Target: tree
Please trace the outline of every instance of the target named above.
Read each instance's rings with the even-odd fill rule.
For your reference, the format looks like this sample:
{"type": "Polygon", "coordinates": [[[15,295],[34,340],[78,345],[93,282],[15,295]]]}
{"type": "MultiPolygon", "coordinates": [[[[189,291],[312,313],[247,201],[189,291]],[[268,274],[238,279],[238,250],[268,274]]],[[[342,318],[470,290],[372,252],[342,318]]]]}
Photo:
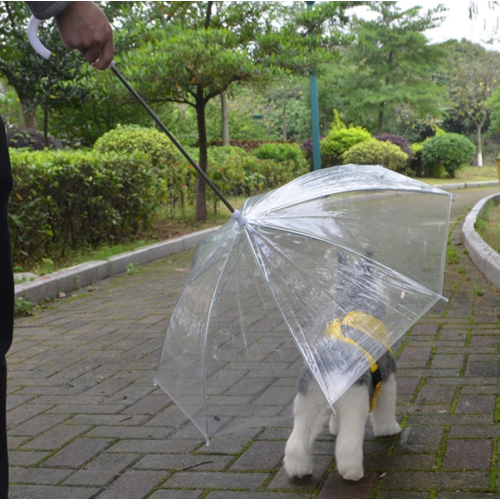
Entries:
{"type": "Polygon", "coordinates": [[[410,110],[418,117],[441,114],[440,106],[446,91],[433,81],[433,75],[437,72],[441,59],[444,54],[442,48],[430,45],[423,32],[439,25],[442,20],[440,14],[443,9],[439,6],[424,13],[420,13],[421,7],[414,7],[404,11],[397,7],[395,2],[370,2],[370,8],[378,17],[374,20],[354,18],[351,29],[354,40],[344,51],[345,60],[339,69],[332,71],[333,90],[343,103],[336,105],[342,110],[346,109],[348,116],[379,134],[392,131],[387,129],[388,117],[393,118],[402,109],[410,110]]]}
{"type": "MultiPolygon", "coordinates": [[[[148,18],[148,23],[136,23],[136,47],[120,59],[122,69],[134,82],[138,89],[152,101],[157,103],[174,102],[186,104],[196,110],[199,147],[199,164],[202,171],[207,171],[207,144],[206,111],[207,104],[223,92],[229,91],[234,84],[249,84],[272,79],[277,74],[284,71],[307,74],[322,61],[331,59],[335,54],[329,50],[338,40],[339,34],[334,31],[345,19],[344,10],[354,2],[325,2],[312,11],[292,5],[287,6],[277,2],[229,2],[213,13],[212,2],[154,2],[153,8],[144,12],[148,18]]],[[[199,176],[197,187],[196,219],[206,220],[206,191],[204,179],[199,176]]]]}
{"type": "Polygon", "coordinates": [[[471,120],[476,130],[476,142],[477,150],[476,163],[478,167],[483,167],[482,142],[482,134],[490,113],[488,105],[488,101],[500,83],[500,54],[492,51],[488,51],[479,45],[463,39],[461,41],[451,40],[443,44],[447,52],[445,76],[447,86],[449,90],[451,105],[450,114],[457,113],[471,120]]]}
{"type": "Polygon", "coordinates": [[[26,127],[36,129],[38,126],[35,113],[37,105],[42,105],[46,112],[52,106],[51,97],[63,91],[70,92],[67,82],[78,78],[80,74],[80,68],[86,63],[77,52],[65,50],[60,42],[56,27],[51,22],[41,30],[41,39],[53,51],[53,55],[48,62],[42,58],[31,48],[26,35],[27,24],[30,14],[23,2],[0,2],[0,71],[4,76],[10,86],[15,89],[18,96],[26,127]]]}

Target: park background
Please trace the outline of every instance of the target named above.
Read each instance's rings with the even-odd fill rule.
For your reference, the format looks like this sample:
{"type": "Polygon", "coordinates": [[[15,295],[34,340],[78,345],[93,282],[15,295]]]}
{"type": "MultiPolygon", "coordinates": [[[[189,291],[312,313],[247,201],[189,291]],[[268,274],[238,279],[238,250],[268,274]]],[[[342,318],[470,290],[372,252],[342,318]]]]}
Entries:
{"type": "MultiPolygon", "coordinates": [[[[500,152],[500,57],[496,30],[500,11],[497,2],[446,2],[439,4],[404,2],[98,2],[113,23],[117,66],[234,205],[239,207],[245,198],[277,187],[312,169],[310,75],[317,76],[322,162],[323,169],[347,163],[378,164],[430,183],[497,179],[496,159],[500,152]]],[[[25,31],[30,14],[22,2],[0,2],[0,112],[7,123],[15,183],[10,211],[15,270],[45,274],[88,258],[102,258],[148,243],[223,222],[229,215],[193,170],[109,71],[99,72],[84,62],[79,54],[62,48],[54,23],[48,21],[39,32],[42,40],[54,53],[47,63],[30,48],[25,31]]]]}

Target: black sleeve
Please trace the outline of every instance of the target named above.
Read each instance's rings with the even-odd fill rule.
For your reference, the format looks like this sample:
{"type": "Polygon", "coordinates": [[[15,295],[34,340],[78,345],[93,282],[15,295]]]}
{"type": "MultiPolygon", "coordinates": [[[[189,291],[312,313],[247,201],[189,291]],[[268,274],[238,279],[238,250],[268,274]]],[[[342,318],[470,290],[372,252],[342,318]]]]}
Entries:
{"type": "Polygon", "coordinates": [[[37,19],[43,20],[48,19],[55,16],[61,12],[67,7],[70,2],[68,1],[56,1],[52,2],[40,1],[27,1],[25,2],[32,13],[37,19]]]}

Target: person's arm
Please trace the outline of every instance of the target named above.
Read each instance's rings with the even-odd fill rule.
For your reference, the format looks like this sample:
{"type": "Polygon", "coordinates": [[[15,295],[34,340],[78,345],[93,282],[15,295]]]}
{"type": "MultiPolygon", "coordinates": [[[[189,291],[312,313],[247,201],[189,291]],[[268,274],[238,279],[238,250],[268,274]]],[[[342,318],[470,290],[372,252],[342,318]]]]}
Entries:
{"type": "Polygon", "coordinates": [[[70,3],[69,1],[55,1],[51,2],[39,1],[27,1],[25,2],[32,13],[37,19],[44,20],[51,18],[57,15],[63,11],[70,3]]]}
{"type": "Polygon", "coordinates": [[[39,19],[45,19],[54,15],[64,47],[79,50],[86,60],[100,70],[105,69],[111,64],[114,56],[112,30],[105,14],[94,2],[86,1],[75,1],[71,2],[26,2],[35,17],[39,19]]]}

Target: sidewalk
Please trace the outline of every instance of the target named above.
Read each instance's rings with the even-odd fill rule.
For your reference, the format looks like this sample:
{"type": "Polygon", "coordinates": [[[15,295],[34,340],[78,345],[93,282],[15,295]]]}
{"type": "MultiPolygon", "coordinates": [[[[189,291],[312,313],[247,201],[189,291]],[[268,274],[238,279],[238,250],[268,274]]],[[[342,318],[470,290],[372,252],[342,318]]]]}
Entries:
{"type": "MultiPolygon", "coordinates": [[[[453,206],[454,230],[450,239],[458,257],[447,268],[444,294],[451,302],[438,304],[396,346],[399,359],[398,412],[404,428],[398,437],[383,439],[366,438],[365,447],[365,478],[357,483],[344,482],[336,472],[333,454],[334,440],[325,430],[314,447],[316,469],[312,479],[289,481],[282,467],[283,452],[291,427],[270,427],[214,438],[208,448],[196,429],[153,382],[169,314],[188,275],[192,252],[178,253],[158,263],[142,267],[131,275],[118,275],[49,305],[46,311],[16,321],[15,342],[8,358],[10,372],[8,410],[12,498],[499,498],[499,441],[500,437],[499,340],[500,293],[477,270],[463,250],[460,221],[478,200],[498,191],[498,186],[460,190],[453,206]]],[[[283,384],[280,400],[288,406],[294,398],[294,384],[283,384]]]]}

